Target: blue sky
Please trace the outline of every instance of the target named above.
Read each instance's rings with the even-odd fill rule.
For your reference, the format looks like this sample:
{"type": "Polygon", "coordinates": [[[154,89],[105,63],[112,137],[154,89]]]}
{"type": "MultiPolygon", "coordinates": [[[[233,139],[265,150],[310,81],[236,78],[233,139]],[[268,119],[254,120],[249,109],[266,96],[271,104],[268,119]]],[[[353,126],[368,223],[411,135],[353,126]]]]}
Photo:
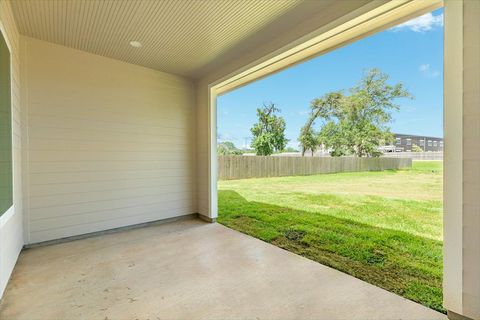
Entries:
{"type": "Polygon", "coordinates": [[[290,146],[297,147],[299,131],[308,118],[310,101],[332,90],[347,89],[359,81],[365,69],[376,67],[389,74],[391,83],[402,82],[416,99],[401,99],[397,101],[401,107],[399,112],[394,112],[391,127],[393,132],[443,137],[443,9],[439,9],[390,29],[376,34],[326,54],[290,68],[225,94],[217,98],[217,119],[218,137],[220,141],[232,141],[239,147],[244,147],[251,137],[250,128],[256,121],[256,108],[261,107],[263,103],[274,102],[281,110],[281,114],[285,119],[287,124],[286,133],[290,146]]]}

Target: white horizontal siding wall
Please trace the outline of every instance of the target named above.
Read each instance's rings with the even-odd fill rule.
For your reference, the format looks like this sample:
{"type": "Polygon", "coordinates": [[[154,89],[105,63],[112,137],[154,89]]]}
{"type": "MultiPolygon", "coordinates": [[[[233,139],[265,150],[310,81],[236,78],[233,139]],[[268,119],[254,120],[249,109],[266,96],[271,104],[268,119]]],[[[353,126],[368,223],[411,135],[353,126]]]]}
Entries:
{"type": "MultiPolygon", "coordinates": [[[[27,163],[26,182],[28,242],[33,243],[195,213],[196,201],[194,164],[195,160],[195,97],[193,84],[184,78],[121,62],[27,37],[22,37],[24,67],[22,71],[28,122],[25,128],[28,146],[25,156],[27,163]]],[[[125,50],[142,50],[126,47],[125,50]]]]}
{"type": "Polygon", "coordinates": [[[13,16],[10,2],[6,1],[0,1],[0,28],[10,48],[11,58],[11,85],[12,117],[13,147],[13,207],[0,217],[0,299],[4,290],[24,242],[22,224],[23,224],[22,207],[21,149],[21,123],[20,100],[20,37],[13,16]]]}

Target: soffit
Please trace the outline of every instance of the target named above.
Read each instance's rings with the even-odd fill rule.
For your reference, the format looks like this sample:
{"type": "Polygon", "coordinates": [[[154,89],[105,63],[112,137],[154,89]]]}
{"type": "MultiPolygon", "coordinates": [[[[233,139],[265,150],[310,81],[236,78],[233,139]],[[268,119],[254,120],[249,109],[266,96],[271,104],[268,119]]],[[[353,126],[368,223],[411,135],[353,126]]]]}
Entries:
{"type": "Polygon", "coordinates": [[[24,35],[134,64],[190,77],[199,77],[202,69],[220,56],[258,33],[267,26],[271,27],[280,20],[284,20],[282,25],[285,30],[285,18],[293,26],[303,18],[331,4],[332,0],[303,1],[299,0],[174,0],[155,1],[143,0],[138,1],[128,0],[19,0],[11,2],[14,14],[20,33],[24,35]],[[135,49],[128,44],[133,40],[141,42],[143,46],[135,49]]]}

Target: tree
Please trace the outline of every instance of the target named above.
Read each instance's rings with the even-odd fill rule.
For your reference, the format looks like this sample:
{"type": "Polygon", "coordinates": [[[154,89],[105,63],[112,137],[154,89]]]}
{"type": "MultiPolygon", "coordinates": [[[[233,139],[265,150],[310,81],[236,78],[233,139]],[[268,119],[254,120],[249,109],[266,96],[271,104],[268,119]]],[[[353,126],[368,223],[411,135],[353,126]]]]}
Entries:
{"type": "Polygon", "coordinates": [[[412,151],[415,152],[423,152],[423,149],[416,144],[413,144],[412,147],[412,151]]]}
{"type": "Polygon", "coordinates": [[[258,108],[257,111],[258,122],[250,129],[253,135],[253,139],[251,145],[257,155],[270,155],[275,152],[279,152],[284,150],[288,141],[285,136],[285,132],[286,124],[284,119],[276,114],[276,113],[281,111],[273,103],[263,104],[263,108],[258,108]]]}
{"type": "Polygon", "coordinates": [[[378,148],[383,141],[393,141],[393,136],[387,124],[391,121],[391,112],[400,109],[394,101],[399,98],[412,98],[410,94],[400,83],[393,85],[388,84],[388,75],[377,69],[372,69],[365,72],[364,76],[358,84],[348,90],[348,95],[341,92],[332,92],[312,101],[310,118],[302,129],[299,140],[304,154],[305,150],[312,150],[322,145],[329,150],[332,156],[355,155],[359,157],[368,156],[380,156],[378,148]],[[321,120],[322,124],[318,133],[312,128],[317,120],[321,120]],[[317,145],[313,146],[316,139],[317,145]]]}
{"type": "Polygon", "coordinates": [[[305,125],[301,130],[299,139],[300,145],[302,149],[302,156],[304,156],[307,151],[311,151],[312,157],[316,150],[322,143],[319,133],[315,131],[313,127],[315,122],[318,118],[328,118],[333,114],[331,114],[336,108],[332,106],[337,106],[342,98],[342,94],[339,92],[332,92],[325,95],[324,97],[315,99],[311,102],[311,108],[312,110],[309,119],[305,125]]]}
{"type": "Polygon", "coordinates": [[[319,140],[318,133],[315,132],[312,126],[313,125],[307,125],[302,128],[299,140],[302,150],[302,156],[304,156],[307,151],[311,151],[312,155],[312,156],[319,146],[319,140]]]}
{"type": "Polygon", "coordinates": [[[227,141],[216,144],[218,145],[217,146],[217,154],[220,155],[241,155],[244,153],[236,147],[233,142],[227,141]]]}

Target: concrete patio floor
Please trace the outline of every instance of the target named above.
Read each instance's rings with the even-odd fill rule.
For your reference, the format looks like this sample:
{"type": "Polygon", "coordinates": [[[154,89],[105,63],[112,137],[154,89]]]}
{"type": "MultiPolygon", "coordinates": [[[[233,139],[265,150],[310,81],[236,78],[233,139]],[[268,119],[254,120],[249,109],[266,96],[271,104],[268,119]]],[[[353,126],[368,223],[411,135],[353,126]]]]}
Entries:
{"type": "Polygon", "coordinates": [[[59,244],[28,249],[21,254],[0,307],[0,319],[70,319],[281,319],[447,319],[444,315],[340,272],[220,225],[206,223],[196,219],[191,219],[110,234],[59,244]]]}

